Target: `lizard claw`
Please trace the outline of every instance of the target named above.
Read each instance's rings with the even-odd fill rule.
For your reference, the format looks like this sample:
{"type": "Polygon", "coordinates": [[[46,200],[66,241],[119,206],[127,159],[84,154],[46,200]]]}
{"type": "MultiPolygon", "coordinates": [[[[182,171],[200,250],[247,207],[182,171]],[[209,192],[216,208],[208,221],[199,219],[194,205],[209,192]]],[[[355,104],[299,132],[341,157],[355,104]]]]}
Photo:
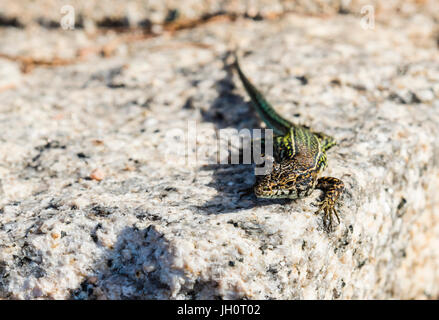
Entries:
{"type": "Polygon", "coordinates": [[[323,211],[323,225],[326,232],[329,233],[333,231],[333,226],[334,216],[336,217],[338,224],[340,223],[340,219],[338,214],[336,210],[335,209],[335,203],[330,202],[326,199],[319,204],[320,205],[319,209],[314,213],[317,214],[323,211]]]}
{"type": "Polygon", "coordinates": [[[340,196],[344,189],[344,185],[342,181],[338,179],[330,177],[323,177],[318,180],[318,188],[323,190],[325,192],[325,196],[318,209],[317,213],[323,211],[323,223],[325,231],[328,233],[332,231],[334,216],[335,216],[339,225],[340,219],[336,210],[335,211],[335,206],[338,201],[339,196],[340,196]]]}

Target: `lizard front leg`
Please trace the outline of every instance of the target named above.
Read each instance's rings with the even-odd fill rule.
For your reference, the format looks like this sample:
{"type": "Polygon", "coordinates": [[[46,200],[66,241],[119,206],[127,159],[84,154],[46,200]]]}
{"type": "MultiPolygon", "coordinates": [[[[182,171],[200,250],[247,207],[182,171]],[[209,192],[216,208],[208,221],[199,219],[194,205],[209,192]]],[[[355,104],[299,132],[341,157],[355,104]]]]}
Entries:
{"type": "Polygon", "coordinates": [[[340,224],[340,220],[335,208],[337,201],[342,193],[344,189],[344,185],[342,181],[336,178],[330,177],[323,177],[319,178],[316,186],[317,189],[321,189],[324,193],[324,198],[320,205],[319,209],[317,210],[316,214],[322,211],[324,215],[323,220],[325,230],[329,233],[332,229],[333,216],[334,214],[340,224]]]}

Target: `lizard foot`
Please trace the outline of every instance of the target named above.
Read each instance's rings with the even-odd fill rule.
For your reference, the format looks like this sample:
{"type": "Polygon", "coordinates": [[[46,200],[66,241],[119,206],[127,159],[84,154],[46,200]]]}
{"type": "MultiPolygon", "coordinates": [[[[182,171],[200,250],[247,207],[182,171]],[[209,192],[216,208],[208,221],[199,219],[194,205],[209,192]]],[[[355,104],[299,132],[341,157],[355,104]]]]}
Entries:
{"type": "Polygon", "coordinates": [[[323,201],[319,205],[319,210],[315,213],[323,212],[323,223],[325,231],[329,233],[333,230],[333,215],[337,218],[338,223],[340,223],[340,219],[335,209],[335,206],[340,196],[344,189],[344,185],[342,181],[336,178],[328,177],[323,177],[318,180],[317,188],[324,190],[325,194],[323,201]]]}
{"type": "Polygon", "coordinates": [[[240,200],[244,197],[251,195],[254,193],[254,188],[252,187],[244,189],[238,191],[239,198],[240,200]]]}

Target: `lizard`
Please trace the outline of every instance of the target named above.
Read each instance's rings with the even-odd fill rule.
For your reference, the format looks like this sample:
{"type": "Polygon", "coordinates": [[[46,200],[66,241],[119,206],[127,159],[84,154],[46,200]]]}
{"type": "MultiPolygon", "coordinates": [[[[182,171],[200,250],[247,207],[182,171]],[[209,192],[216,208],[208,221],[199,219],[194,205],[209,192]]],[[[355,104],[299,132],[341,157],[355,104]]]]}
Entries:
{"type": "Polygon", "coordinates": [[[329,233],[333,230],[334,215],[340,224],[340,219],[335,207],[340,201],[339,199],[344,190],[344,184],[340,179],[332,177],[320,177],[321,172],[327,167],[327,159],[326,152],[332,147],[336,145],[336,140],[332,137],[323,133],[316,132],[305,126],[295,124],[279,115],[263,95],[244,74],[240,66],[236,53],[232,65],[236,71],[255,109],[268,128],[273,130],[273,166],[271,172],[256,179],[253,189],[256,198],[268,198],[272,199],[279,198],[298,199],[310,196],[314,189],[321,189],[324,193],[323,200],[319,202],[316,214],[323,213],[323,224],[325,231],[329,233]]]}

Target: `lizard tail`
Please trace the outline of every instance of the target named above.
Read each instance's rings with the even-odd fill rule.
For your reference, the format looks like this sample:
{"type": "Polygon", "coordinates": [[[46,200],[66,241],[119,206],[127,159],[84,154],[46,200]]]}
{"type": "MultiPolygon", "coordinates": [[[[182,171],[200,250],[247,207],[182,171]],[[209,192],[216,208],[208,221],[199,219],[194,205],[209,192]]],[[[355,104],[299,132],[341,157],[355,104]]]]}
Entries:
{"type": "Polygon", "coordinates": [[[243,85],[246,91],[250,97],[253,105],[259,115],[269,128],[273,130],[276,135],[285,135],[289,130],[292,126],[292,123],[280,116],[273,108],[264,97],[256,88],[244,74],[241,69],[239,63],[236,51],[233,52],[234,57],[234,61],[232,64],[236,70],[243,85]]]}

